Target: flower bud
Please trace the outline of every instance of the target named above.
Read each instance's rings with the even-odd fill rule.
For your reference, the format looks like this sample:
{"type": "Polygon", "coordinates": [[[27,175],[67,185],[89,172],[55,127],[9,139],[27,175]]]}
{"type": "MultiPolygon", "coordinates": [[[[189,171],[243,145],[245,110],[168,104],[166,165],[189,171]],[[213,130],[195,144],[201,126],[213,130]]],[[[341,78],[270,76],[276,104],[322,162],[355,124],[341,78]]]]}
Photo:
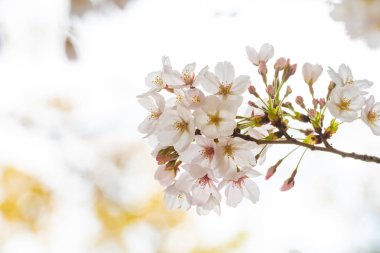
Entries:
{"type": "Polygon", "coordinates": [[[314,109],[309,109],[308,111],[308,115],[314,118],[316,115],[316,110],[314,109]]]}
{"type": "Polygon", "coordinates": [[[287,62],[285,58],[281,57],[280,59],[279,57],[274,65],[274,69],[277,71],[280,71],[284,69],[286,65],[286,61],[287,62]]]}
{"type": "Polygon", "coordinates": [[[320,106],[320,108],[322,108],[326,105],[326,101],[325,98],[320,98],[318,102],[320,106]]]}
{"type": "Polygon", "coordinates": [[[253,85],[250,85],[248,89],[249,93],[253,95],[258,98],[260,97],[255,88],[253,85]]]}
{"type": "Polygon", "coordinates": [[[283,159],[279,159],[281,160],[277,161],[277,163],[269,168],[265,177],[266,181],[267,180],[270,178],[274,175],[276,171],[278,166],[282,163],[283,159]]]}
{"type": "Polygon", "coordinates": [[[295,184],[294,178],[291,177],[286,180],[284,182],[281,188],[279,189],[282,191],[287,191],[294,187],[294,183],[295,184]]]}
{"type": "Polygon", "coordinates": [[[285,97],[286,97],[292,93],[292,90],[290,86],[287,86],[286,93],[285,92],[285,97]]]}
{"type": "Polygon", "coordinates": [[[297,104],[301,107],[305,109],[305,107],[304,100],[302,96],[297,96],[295,101],[296,101],[297,104]]]}
{"type": "Polygon", "coordinates": [[[297,64],[295,64],[291,65],[290,63],[290,59],[288,59],[286,63],[286,66],[285,66],[282,78],[283,83],[284,82],[288,80],[290,76],[294,75],[296,71],[297,67],[297,64]]]}
{"type": "Polygon", "coordinates": [[[275,91],[273,85],[268,85],[266,89],[266,93],[267,92],[269,96],[273,97],[275,95],[275,91]]]}
{"type": "Polygon", "coordinates": [[[258,106],[252,101],[248,101],[248,105],[252,107],[258,108],[258,106]]]}
{"type": "Polygon", "coordinates": [[[312,101],[312,103],[314,107],[314,109],[316,109],[319,103],[319,100],[314,98],[312,101]]]}

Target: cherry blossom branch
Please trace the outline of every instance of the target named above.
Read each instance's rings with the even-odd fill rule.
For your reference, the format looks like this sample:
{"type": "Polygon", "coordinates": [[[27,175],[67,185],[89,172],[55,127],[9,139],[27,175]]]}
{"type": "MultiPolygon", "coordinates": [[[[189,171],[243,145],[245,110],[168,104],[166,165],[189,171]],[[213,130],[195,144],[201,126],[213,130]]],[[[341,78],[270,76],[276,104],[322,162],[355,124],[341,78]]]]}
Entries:
{"type": "Polygon", "coordinates": [[[326,152],[336,154],[342,156],[343,158],[347,157],[368,162],[380,163],[380,157],[372,156],[364,154],[358,154],[354,152],[351,152],[351,153],[338,150],[329,145],[327,147],[323,147],[301,142],[291,137],[286,133],[285,135],[286,139],[272,140],[257,139],[249,135],[239,133],[238,131],[235,131],[232,136],[234,137],[238,137],[245,140],[254,142],[258,144],[281,144],[296,145],[305,147],[313,151],[317,150],[318,151],[326,152]]]}

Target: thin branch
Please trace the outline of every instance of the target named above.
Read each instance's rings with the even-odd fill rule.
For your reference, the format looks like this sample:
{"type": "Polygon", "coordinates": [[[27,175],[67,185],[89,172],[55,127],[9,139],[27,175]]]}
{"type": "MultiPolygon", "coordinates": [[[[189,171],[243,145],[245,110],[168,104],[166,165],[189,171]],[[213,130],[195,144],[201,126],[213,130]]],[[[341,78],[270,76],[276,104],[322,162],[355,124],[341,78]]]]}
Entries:
{"type": "Polygon", "coordinates": [[[237,131],[235,131],[232,136],[234,137],[238,137],[245,140],[250,141],[252,141],[258,144],[286,144],[302,146],[307,148],[313,151],[315,150],[336,154],[341,156],[345,158],[345,157],[349,157],[354,159],[361,160],[366,162],[370,162],[379,163],[380,165],[380,157],[372,156],[363,154],[359,154],[352,152],[351,153],[342,151],[336,149],[331,146],[325,147],[317,146],[301,142],[291,137],[286,133],[285,135],[286,139],[274,140],[269,140],[257,139],[249,135],[242,134],[237,131]]]}

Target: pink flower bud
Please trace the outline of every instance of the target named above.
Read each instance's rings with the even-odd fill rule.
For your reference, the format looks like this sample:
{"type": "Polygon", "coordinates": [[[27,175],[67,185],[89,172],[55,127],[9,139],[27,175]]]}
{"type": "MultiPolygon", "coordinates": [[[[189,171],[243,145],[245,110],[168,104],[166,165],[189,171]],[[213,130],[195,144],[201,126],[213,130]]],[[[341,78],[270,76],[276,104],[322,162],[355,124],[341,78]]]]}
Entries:
{"type": "Polygon", "coordinates": [[[314,109],[316,109],[319,102],[319,100],[314,98],[312,101],[312,103],[314,107],[314,109]]]}
{"type": "Polygon", "coordinates": [[[296,102],[300,107],[305,108],[305,106],[304,101],[302,96],[297,96],[296,98],[296,102]]]}
{"type": "Polygon", "coordinates": [[[325,98],[320,98],[322,99],[318,99],[320,100],[318,101],[321,108],[322,108],[326,105],[326,101],[325,98]]]}
{"type": "Polygon", "coordinates": [[[276,63],[274,64],[274,68],[276,71],[280,71],[284,69],[286,65],[287,62],[285,58],[281,57],[282,58],[277,59],[276,63]]]}
{"type": "Polygon", "coordinates": [[[292,90],[290,86],[287,86],[286,93],[285,92],[285,97],[286,97],[292,93],[292,90]]]}
{"type": "Polygon", "coordinates": [[[269,168],[267,171],[267,173],[265,177],[266,181],[267,180],[272,177],[275,173],[277,169],[278,166],[282,163],[283,159],[282,159],[278,161],[277,162],[277,163],[269,168]]]}
{"type": "Polygon", "coordinates": [[[275,91],[273,85],[268,85],[266,89],[266,90],[269,96],[270,95],[272,98],[275,94],[275,91]]]}
{"type": "Polygon", "coordinates": [[[286,63],[286,66],[285,66],[282,78],[283,83],[284,82],[288,80],[290,76],[294,75],[296,71],[297,67],[297,64],[290,64],[290,59],[288,59],[286,63]]]}
{"type": "Polygon", "coordinates": [[[308,112],[309,116],[314,117],[316,116],[316,110],[314,109],[309,109],[308,112]]]}
{"type": "Polygon", "coordinates": [[[292,178],[287,178],[289,179],[285,180],[281,188],[279,189],[282,191],[287,191],[294,187],[295,182],[294,179],[295,178],[290,177],[292,178]]]}
{"type": "Polygon", "coordinates": [[[255,96],[255,97],[259,97],[259,95],[256,90],[254,86],[252,85],[250,85],[248,89],[249,93],[255,96]]]}

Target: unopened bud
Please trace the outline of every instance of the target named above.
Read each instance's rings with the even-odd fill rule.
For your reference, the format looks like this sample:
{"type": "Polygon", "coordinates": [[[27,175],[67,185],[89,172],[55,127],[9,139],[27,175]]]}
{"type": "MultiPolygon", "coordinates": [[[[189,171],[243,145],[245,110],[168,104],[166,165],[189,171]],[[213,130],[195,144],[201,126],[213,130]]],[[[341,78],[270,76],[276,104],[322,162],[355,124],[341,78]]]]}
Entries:
{"type": "Polygon", "coordinates": [[[325,98],[320,98],[318,102],[320,106],[320,108],[322,108],[326,105],[326,101],[325,98]]]}
{"type": "Polygon", "coordinates": [[[331,81],[328,87],[328,92],[326,97],[329,98],[332,91],[335,87],[337,85],[335,83],[331,81]]]}
{"type": "Polygon", "coordinates": [[[297,67],[297,64],[290,64],[290,60],[288,59],[286,63],[286,66],[285,66],[282,78],[283,83],[284,82],[288,80],[290,76],[294,75],[296,71],[297,67]]]}
{"type": "Polygon", "coordinates": [[[292,178],[287,178],[289,179],[285,180],[281,188],[279,189],[282,191],[287,191],[294,187],[295,182],[294,179],[295,178],[290,177],[292,178]]]}
{"type": "Polygon", "coordinates": [[[287,62],[285,58],[281,57],[282,58],[277,59],[276,63],[274,64],[274,68],[276,71],[280,71],[284,69],[286,65],[287,62]]]}
{"type": "Polygon", "coordinates": [[[287,86],[286,93],[285,92],[285,97],[286,97],[292,93],[292,90],[290,86],[287,86]]]}
{"type": "Polygon", "coordinates": [[[295,101],[296,101],[297,104],[301,107],[305,109],[305,107],[304,100],[302,96],[297,96],[295,101]]]}
{"type": "Polygon", "coordinates": [[[257,104],[256,103],[252,101],[248,101],[248,105],[255,108],[259,108],[257,104]]]}
{"type": "Polygon", "coordinates": [[[250,85],[248,89],[249,93],[253,95],[258,98],[260,97],[255,88],[253,85],[250,85]]]}
{"type": "Polygon", "coordinates": [[[314,107],[314,109],[316,109],[319,103],[319,100],[314,98],[312,101],[312,103],[314,107]]]}
{"type": "Polygon", "coordinates": [[[283,107],[291,109],[293,112],[294,110],[294,109],[291,103],[291,102],[288,101],[282,104],[283,107]]]}
{"type": "Polygon", "coordinates": [[[282,159],[278,161],[277,162],[277,163],[269,168],[267,171],[267,173],[265,177],[266,181],[267,180],[272,177],[275,173],[277,169],[278,166],[282,163],[283,159],[282,159]]]}
{"type": "Polygon", "coordinates": [[[309,109],[308,112],[309,116],[313,117],[313,119],[316,115],[316,110],[314,109],[309,109]]]}
{"type": "Polygon", "coordinates": [[[273,97],[275,95],[275,91],[273,85],[268,85],[266,89],[266,93],[267,92],[269,96],[273,97]]]}

